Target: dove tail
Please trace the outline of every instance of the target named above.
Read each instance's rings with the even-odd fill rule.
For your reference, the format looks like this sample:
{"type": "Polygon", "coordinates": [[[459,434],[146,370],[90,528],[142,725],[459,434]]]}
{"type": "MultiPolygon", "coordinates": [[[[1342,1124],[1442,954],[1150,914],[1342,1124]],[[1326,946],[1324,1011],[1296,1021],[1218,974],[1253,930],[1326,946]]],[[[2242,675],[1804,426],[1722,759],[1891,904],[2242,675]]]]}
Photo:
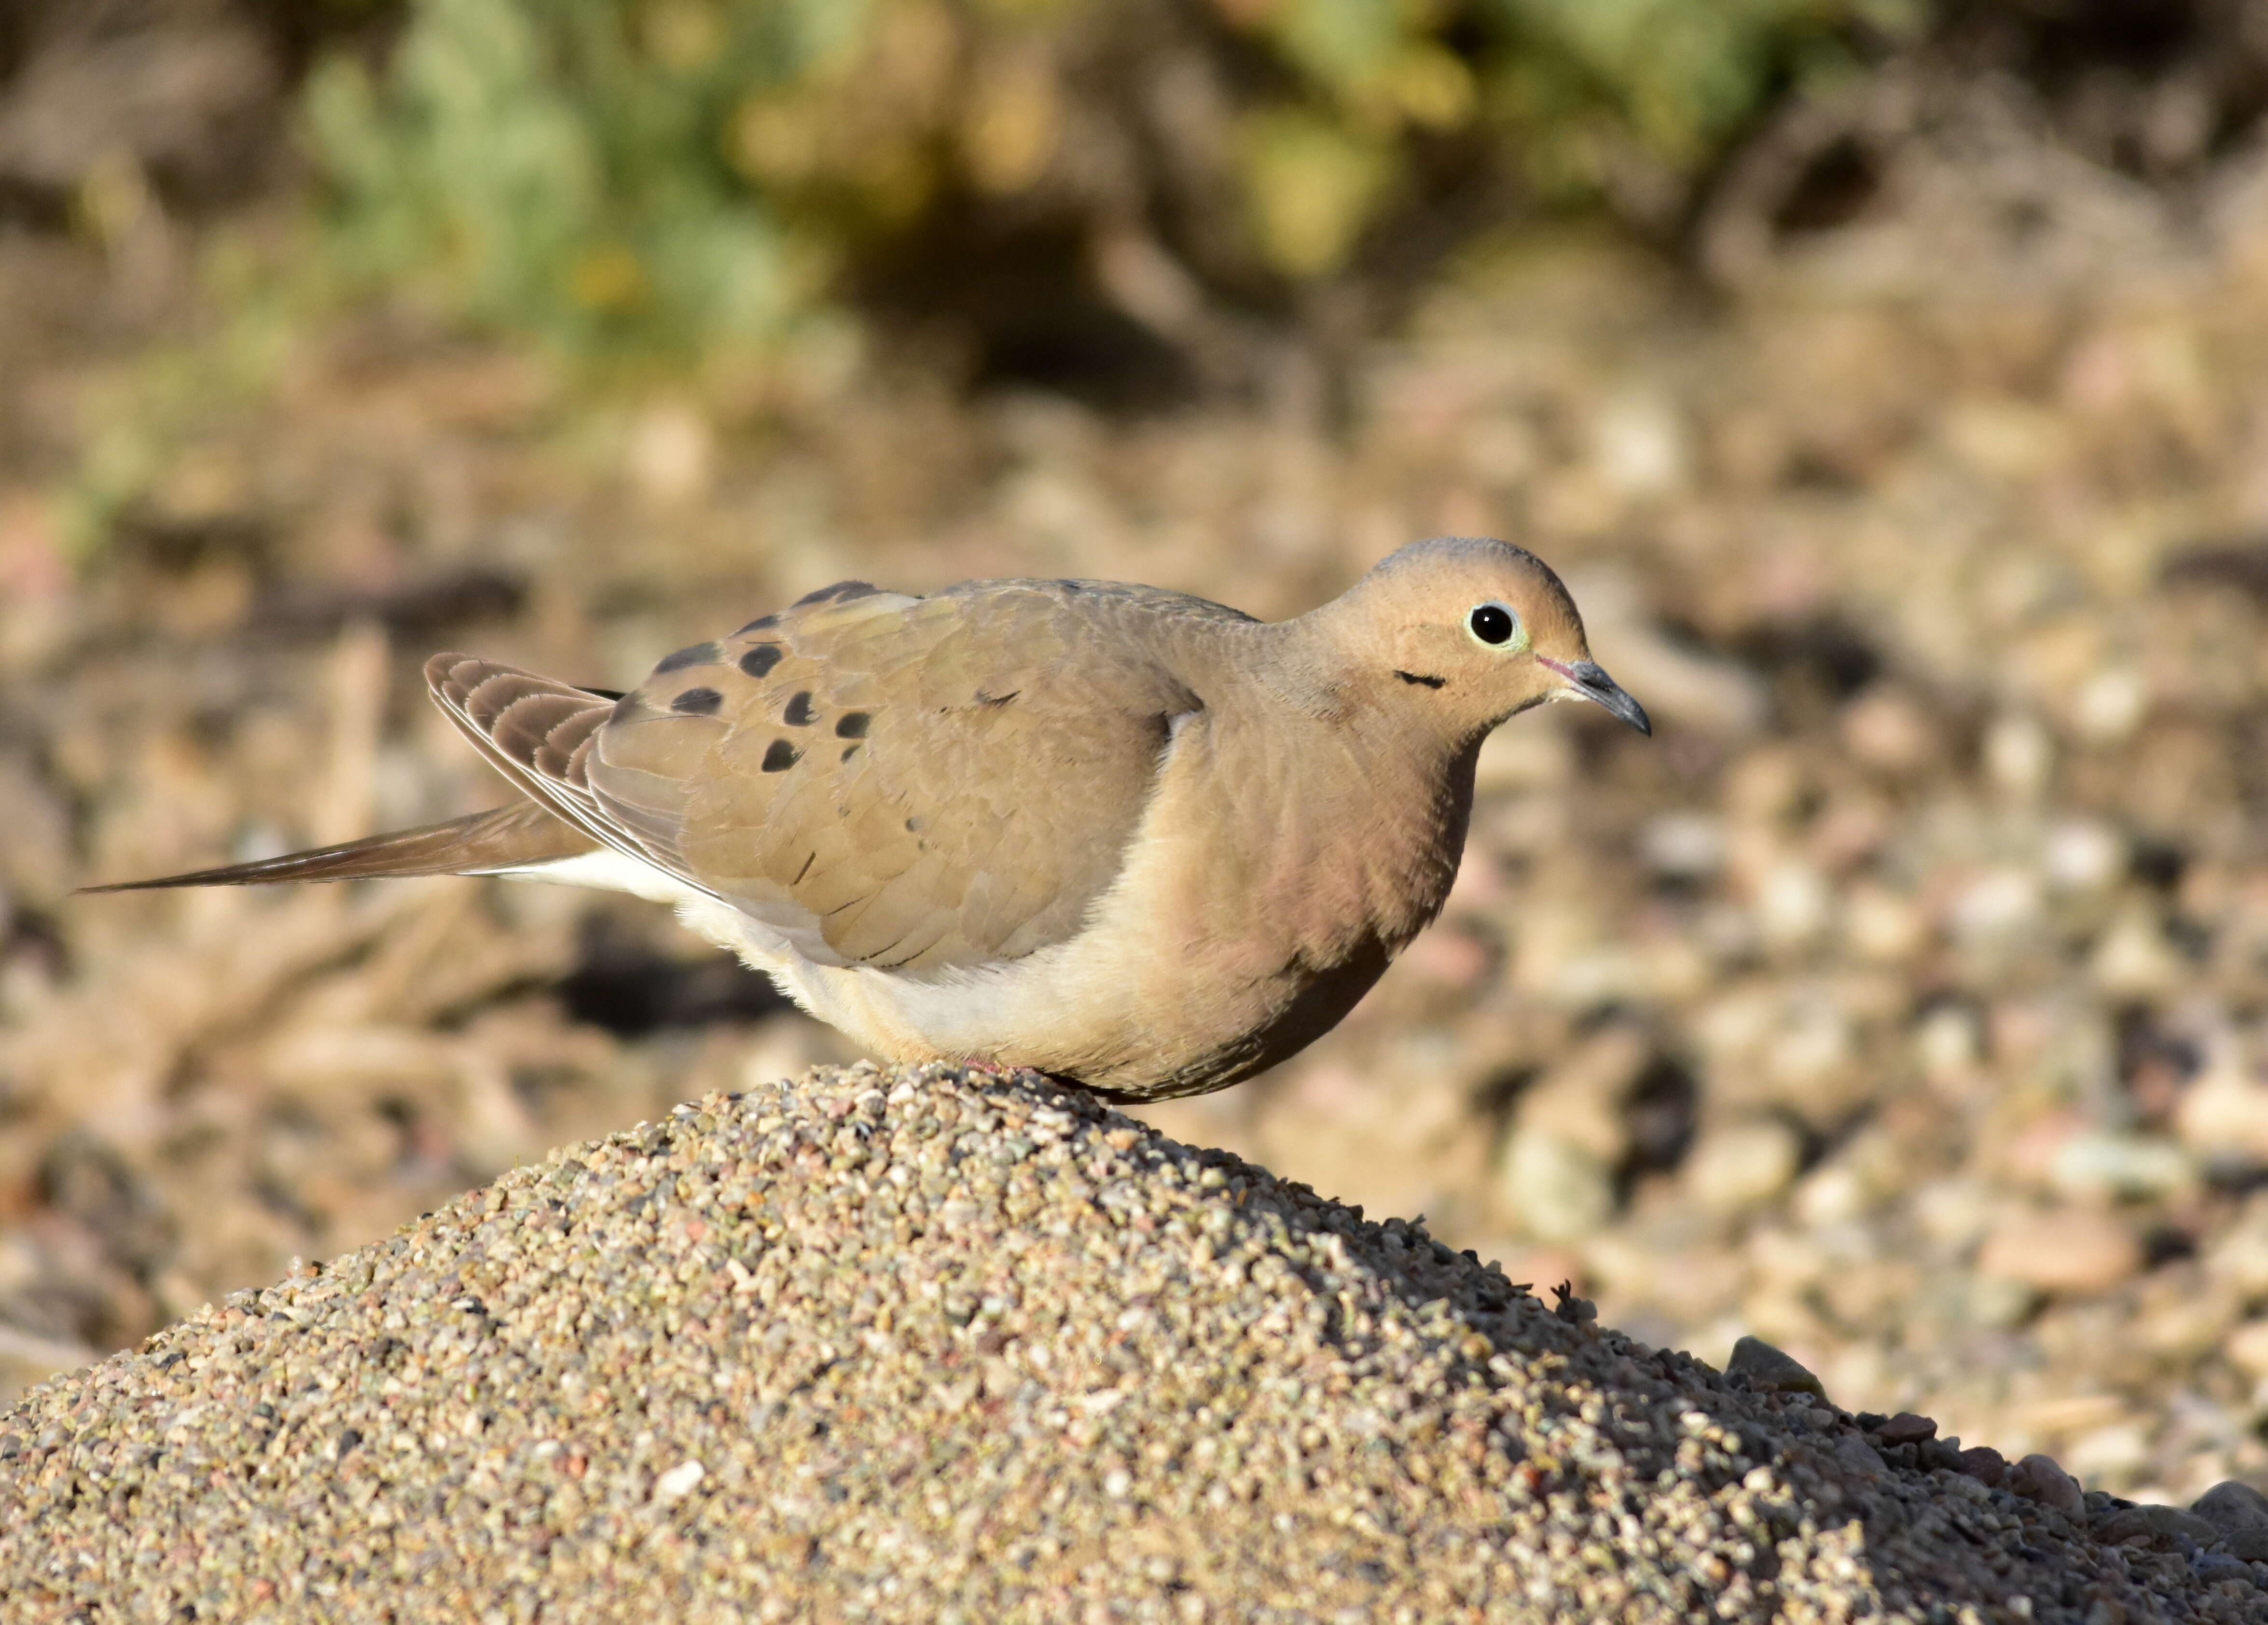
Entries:
{"type": "Polygon", "coordinates": [[[246,863],[157,878],[80,888],[94,893],[177,887],[491,873],[551,863],[596,851],[598,842],[533,802],[523,802],[438,824],[246,863]]]}

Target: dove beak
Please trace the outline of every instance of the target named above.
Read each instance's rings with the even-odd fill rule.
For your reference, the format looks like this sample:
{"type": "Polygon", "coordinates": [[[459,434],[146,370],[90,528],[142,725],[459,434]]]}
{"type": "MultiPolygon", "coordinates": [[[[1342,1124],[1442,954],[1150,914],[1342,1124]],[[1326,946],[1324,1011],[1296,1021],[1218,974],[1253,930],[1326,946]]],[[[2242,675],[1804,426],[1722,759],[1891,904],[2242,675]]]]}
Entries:
{"type": "Polygon", "coordinates": [[[1566,664],[1538,655],[1538,661],[1566,678],[1567,687],[1561,691],[1567,696],[1592,701],[1644,735],[1651,735],[1651,723],[1643,707],[1595,662],[1588,660],[1566,664]]]}

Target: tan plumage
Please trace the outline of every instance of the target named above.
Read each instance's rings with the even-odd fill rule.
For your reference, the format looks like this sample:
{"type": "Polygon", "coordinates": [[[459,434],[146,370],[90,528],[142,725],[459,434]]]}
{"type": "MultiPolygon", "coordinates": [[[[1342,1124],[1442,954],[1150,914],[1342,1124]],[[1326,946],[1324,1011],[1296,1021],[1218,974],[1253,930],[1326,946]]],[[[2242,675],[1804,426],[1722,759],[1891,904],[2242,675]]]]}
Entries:
{"type": "Polygon", "coordinates": [[[613,887],[675,903],[688,924],[765,971],[809,1009],[890,1058],[1035,1067],[1117,1095],[1152,1097],[1222,1087],[1291,1054],[1336,1022],[1440,906],[1457,869],[1480,740],[1507,716],[1553,698],[1590,698],[1644,729],[1645,715],[1590,660],[1574,605],[1542,561],[1504,543],[1450,539],[1403,549],[1341,598],[1293,621],[1267,624],[1188,595],[1113,583],[1032,580],[969,582],[921,599],[847,581],[663,661],[645,684],[619,700],[462,654],[437,655],[425,668],[434,698],[529,801],[433,828],[139,886],[400,874],[507,873],[613,887]]]}

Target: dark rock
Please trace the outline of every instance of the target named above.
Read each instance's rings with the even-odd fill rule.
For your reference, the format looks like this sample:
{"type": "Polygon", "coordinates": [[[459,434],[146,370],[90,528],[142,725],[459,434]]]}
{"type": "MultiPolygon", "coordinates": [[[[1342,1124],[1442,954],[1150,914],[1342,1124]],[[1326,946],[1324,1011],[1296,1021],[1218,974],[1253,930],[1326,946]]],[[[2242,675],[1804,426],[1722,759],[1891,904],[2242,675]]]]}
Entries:
{"type": "Polygon", "coordinates": [[[1979,1446],[1958,1451],[1956,1470],[1990,1487],[2001,1486],[2008,1473],[2008,1464],[1999,1451],[1989,1446],[1979,1446]]]}
{"type": "Polygon", "coordinates": [[[2203,1518],[2180,1508],[2154,1504],[2135,1506],[2114,1512],[2097,1525],[2094,1533],[2104,1545],[2117,1545],[2139,1538],[2169,1542],[2183,1535],[2203,1545],[2216,1541],[2221,1533],[2203,1518]]]}
{"type": "Polygon", "coordinates": [[[2268,1496],[2250,1485],[2236,1481],[2224,1481],[2207,1490],[2193,1503],[2189,1511],[2225,1533],[2246,1528],[2268,1528],[2268,1496]]]}
{"type": "Polygon", "coordinates": [[[1887,1445],[1915,1444],[1934,1438],[1938,1427],[1933,1420],[1911,1413],[1899,1413],[1872,1429],[1878,1440],[1887,1445]]]}
{"type": "Polygon", "coordinates": [[[1744,1336],[1737,1340],[1726,1370],[1727,1376],[1744,1378],[1751,1390],[1760,1392],[1804,1392],[1824,1400],[1824,1386],[1813,1372],[1780,1349],[1753,1336],[1744,1336]]]}
{"type": "Polygon", "coordinates": [[[2083,1515],[2086,1506],[2079,1482],[2062,1470],[2058,1464],[2045,1455],[2036,1453],[2025,1457],[2010,1470],[2004,1484],[2011,1492],[2054,1508],[2074,1518],[2083,1515]]]}

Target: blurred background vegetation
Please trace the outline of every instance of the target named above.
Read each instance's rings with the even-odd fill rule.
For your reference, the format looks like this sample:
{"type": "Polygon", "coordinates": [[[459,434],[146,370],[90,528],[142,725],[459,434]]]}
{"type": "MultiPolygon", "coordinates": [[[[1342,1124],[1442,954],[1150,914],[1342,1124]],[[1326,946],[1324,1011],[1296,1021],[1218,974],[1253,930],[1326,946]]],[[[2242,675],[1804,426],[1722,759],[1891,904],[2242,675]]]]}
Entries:
{"type": "MultiPolygon", "coordinates": [[[[1597,214],[1691,262],[1742,169],[1786,110],[1846,105],[1889,71],[1949,63],[2021,75],[2075,144],[2127,171],[2162,179],[2209,160],[2258,114],[2268,44],[2237,0],[20,0],[0,18],[0,69],[29,78],[0,131],[0,193],[21,211],[75,214],[99,232],[144,179],[180,203],[225,201],[294,171],[313,212],[289,251],[294,298],[395,299],[474,329],[517,336],[615,373],[735,373],[850,314],[910,329],[972,382],[1015,378],[1152,404],[1210,388],[1266,388],[1287,340],[1324,362],[1406,310],[1411,293],[1477,234],[1597,214]]],[[[1863,130],[1800,135],[1766,204],[1775,227],[1818,227],[1858,209],[1871,181],[1863,130]]]]}
{"type": "Polygon", "coordinates": [[[2242,141],[2268,100],[2268,27],[2240,0],[20,0],[0,11],[0,214],[122,243],[149,201],[192,223],[224,331],[160,354],[123,390],[62,500],[78,549],[96,547],[145,491],[198,404],[272,382],[293,333],[351,307],[533,348],[600,390],[688,384],[728,420],[873,347],[967,388],[1032,384],[1118,410],[1250,399],[1327,417],[1343,408],[1349,358],[1403,319],[1462,252],[1569,221],[1604,221],[1705,285],[1734,286],[1778,237],[1829,228],[1863,212],[1902,129],[1897,89],[1939,74],[2009,77],[2061,144],[2137,179],[2179,185],[2242,141]],[[257,230],[228,223],[252,199],[257,230]]]}
{"type": "Polygon", "coordinates": [[[328,52],[306,92],[311,151],[327,192],[326,251],[352,284],[416,287],[454,314],[579,351],[675,357],[776,340],[799,321],[844,299],[961,311],[977,326],[985,370],[1079,372],[1146,346],[1182,347],[1203,314],[1292,315],[1323,289],[1418,275],[1455,236],[1508,211],[1604,203],[1652,230],[1673,230],[1697,184],[1778,98],[1818,85],[1919,33],[1918,0],[420,0],[397,18],[382,68],[356,52],[328,52]]]}

